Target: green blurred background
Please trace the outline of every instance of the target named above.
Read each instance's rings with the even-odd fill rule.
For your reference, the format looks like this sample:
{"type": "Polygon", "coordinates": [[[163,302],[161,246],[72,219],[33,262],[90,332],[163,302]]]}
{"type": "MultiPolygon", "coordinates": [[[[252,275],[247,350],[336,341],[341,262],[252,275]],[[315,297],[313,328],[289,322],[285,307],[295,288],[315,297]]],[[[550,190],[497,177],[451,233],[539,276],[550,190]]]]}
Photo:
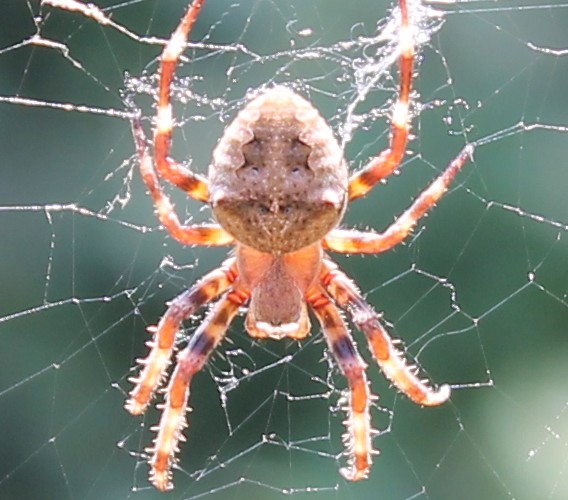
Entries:
{"type": "MultiPolygon", "coordinates": [[[[221,261],[227,250],[183,248],[159,230],[151,203],[137,175],[129,120],[96,113],[0,102],[0,340],[0,499],[245,498],[336,498],[527,499],[568,497],[568,338],[568,196],[568,132],[549,126],[568,126],[568,56],[537,51],[530,45],[568,50],[568,6],[553,2],[542,5],[535,0],[444,5],[444,25],[421,50],[416,87],[420,96],[409,155],[398,176],[349,208],[345,224],[383,229],[468,141],[486,139],[453,188],[405,245],[379,257],[337,256],[338,263],[354,278],[434,382],[454,385],[452,400],[442,408],[420,409],[392,390],[367,355],[362,336],[355,333],[368,364],[373,391],[382,397],[373,411],[374,426],[384,431],[373,442],[381,450],[368,481],[350,485],[339,477],[343,414],[335,406],[344,382],[329,366],[318,329],[306,343],[252,343],[237,320],[227,342],[193,386],[191,423],[175,477],[176,489],[164,497],[148,487],[142,454],[158,416],[154,409],[142,418],[133,418],[122,409],[134,359],[145,352],[146,328],[164,312],[164,303],[221,261]]],[[[322,0],[209,0],[192,38],[205,43],[180,70],[177,84],[175,158],[191,156],[193,168],[205,173],[212,147],[251,89],[267,83],[290,83],[313,100],[341,136],[346,125],[358,124],[345,151],[355,169],[387,144],[387,114],[398,82],[395,67],[382,74],[365,100],[349,115],[358,90],[377,75],[381,44],[370,39],[387,20],[391,2],[322,0]]],[[[123,110],[122,90],[131,76],[153,85],[159,47],[135,40],[82,16],[38,5],[37,1],[3,0],[0,6],[0,95],[123,110]],[[47,47],[32,42],[38,30],[43,38],[63,45],[47,47]]],[[[167,37],[187,3],[181,0],[120,1],[100,2],[112,19],[140,35],[167,37]]],[[[175,192],[176,205],[183,217],[207,221],[209,213],[175,192]]],[[[139,88],[127,91],[150,118],[150,99],[139,88]]],[[[186,325],[189,334],[200,318],[186,325]]]]}

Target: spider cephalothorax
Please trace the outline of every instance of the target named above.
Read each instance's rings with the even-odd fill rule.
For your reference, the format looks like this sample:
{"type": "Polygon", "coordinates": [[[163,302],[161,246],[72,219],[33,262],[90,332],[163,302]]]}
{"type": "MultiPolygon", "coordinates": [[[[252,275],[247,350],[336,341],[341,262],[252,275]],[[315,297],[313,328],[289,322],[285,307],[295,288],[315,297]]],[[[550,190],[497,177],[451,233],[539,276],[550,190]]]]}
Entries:
{"type": "Polygon", "coordinates": [[[187,404],[191,381],[223,338],[232,320],[243,306],[248,306],[246,329],[254,337],[303,339],[310,331],[308,309],[317,318],[328,346],[349,385],[347,435],[348,466],[340,471],[349,481],[367,478],[372,461],[370,410],[371,396],[365,372],[365,366],[339,309],[346,311],[353,325],[365,335],[369,349],[385,376],[415,403],[428,406],[439,405],[450,397],[449,385],[433,389],[398,351],[375,310],[363,298],[354,283],[334,263],[325,251],[348,253],[378,253],[391,249],[406,238],[419,219],[442,197],[452,180],[474,152],[471,145],[466,146],[450,164],[382,234],[337,228],[348,200],[358,199],[395,171],[404,156],[409,134],[409,107],[415,46],[405,0],[399,0],[401,24],[399,33],[401,82],[398,99],[394,105],[389,146],[349,178],[346,163],[330,128],[308,100],[281,86],[268,89],[250,101],[224,133],[214,152],[207,180],[169,158],[173,120],[170,94],[175,68],[205,0],[194,0],[161,53],[160,84],[152,156],[140,120],[133,123],[142,177],[152,196],[161,223],[176,240],[187,245],[235,245],[234,255],[173,300],[157,326],[148,328],[155,335],[139,377],[131,379],[135,385],[125,406],[132,414],[144,413],[163,378],[174,349],[176,334],[184,320],[210,301],[217,301],[179,355],[168,385],[157,435],[150,452],[151,481],[160,491],[172,488],[171,469],[183,428],[187,425],[187,404]],[[219,224],[188,226],[181,224],[167,195],[161,190],[160,177],[185,191],[191,197],[210,204],[219,224]]]}

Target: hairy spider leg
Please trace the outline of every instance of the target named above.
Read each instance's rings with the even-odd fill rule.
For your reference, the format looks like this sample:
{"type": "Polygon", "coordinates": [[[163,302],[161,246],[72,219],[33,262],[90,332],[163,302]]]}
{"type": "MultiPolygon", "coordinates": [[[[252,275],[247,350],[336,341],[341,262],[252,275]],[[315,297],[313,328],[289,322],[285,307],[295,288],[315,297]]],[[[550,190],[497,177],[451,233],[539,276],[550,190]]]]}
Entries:
{"type": "Polygon", "coordinates": [[[334,229],[324,239],[324,246],[331,250],[342,253],[378,253],[386,251],[401,243],[410,233],[420,218],[430,210],[446,192],[450,184],[457,174],[472,156],[474,149],[473,144],[468,144],[449,165],[418,197],[407,210],[400,215],[383,233],[366,232],[347,229],[334,229]]]}
{"type": "Polygon", "coordinates": [[[365,479],[368,475],[372,461],[372,450],[371,436],[375,434],[371,427],[369,405],[372,398],[369,389],[365,371],[366,365],[360,356],[350,335],[348,329],[337,308],[330,300],[327,294],[319,284],[308,291],[306,297],[314,312],[321,326],[329,349],[333,354],[342,374],[346,377],[349,387],[349,401],[348,416],[345,422],[347,430],[344,440],[348,457],[348,466],[339,470],[346,479],[353,481],[365,479]]]}
{"type": "Polygon", "coordinates": [[[400,0],[401,24],[399,32],[399,44],[401,53],[399,62],[400,84],[399,94],[397,100],[393,106],[391,122],[391,135],[388,148],[379,153],[365,166],[351,177],[349,183],[349,201],[366,195],[378,182],[390,175],[398,168],[405,154],[410,130],[409,102],[411,93],[414,55],[414,44],[413,33],[410,25],[406,0],[400,0]]]}
{"type": "Polygon", "coordinates": [[[416,367],[407,363],[403,354],[396,348],[395,343],[381,323],[378,315],[374,310],[362,297],[351,279],[336,266],[331,260],[325,259],[323,263],[323,268],[321,281],[326,291],[340,307],[348,312],[354,325],[365,334],[370,350],[384,375],[403,393],[415,403],[426,406],[437,406],[447,401],[450,396],[450,386],[442,385],[436,389],[432,388],[429,381],[420,379],[417,375],[418,371],[416,367]]]}
{"type": "Polygon", "coordinates": [[[158,325],[147,328],[154,338],[146,343],[150,350],[148,357],[137,360],[143,367],[140,376],[128,379],[136,385],[131,391],[125,407],[131,414],[139,415],[145,412],[153,396],[163,379],[173,351],[175,342],[175,337],[180,328],[182,322],[204,305],[218,297],[233,285],[237,275],[237,271],[234,257],[225,261],[220,267],[207,274],[197,283],[171,301],[166,312],[160,320],[158,325]]]}
{"type": "Polygon", "coordinates": [[[149,478],[151,482],[157,489],[164,491],[173,489],[173,484],[171,480],[171,470],[178,448],[178,442],[185,440],[182,431],[188,424],[186,415],[189,410],[187,406],[190,383],[194,374],[200,371],[212,353],[224,337],[227,329],[241,306],[245,304],[249,297],[248,293],[238,290],[228,291],[216,305],[193,335],[187,347],[180,352],[177,357],[177,362],[166,391],[165,403],[158,408],[163,410],[158,426],[152,428],[158,432],[152,447],[146,451],[152,454],[149,462],[151,467],[149,478]]]}
{"type": "Polygon", "coordinates": [[[188,7],[180,22],[165,46],[161,56],[159,73],[160,77],[154,140],[154,158],[159,175],[171,183],[182,189],[195,199],[205,202],[209,200],[208,182],[205,178],[191,171],[169,158],[172,138],[173,118],[171,99],[171,86],[179,59],[184,49],[193,26],[198,17],[205,0],[194,0],[188,7]]]}
{"type": "Polygon", "coordinates": [[[161,187],[152,163],[152,159],[148,152],[148,144],[143,129],[139,120],[133,120],[133,132],[136,142],[140,165],[140,169],[143,180],[150,192],[160,221],[174,239],[185,245],[197,245],[220,246],[232,244],[235,239],[217,224],[189,225],[182,225],[176,213],[172,203],[161,187]]]}

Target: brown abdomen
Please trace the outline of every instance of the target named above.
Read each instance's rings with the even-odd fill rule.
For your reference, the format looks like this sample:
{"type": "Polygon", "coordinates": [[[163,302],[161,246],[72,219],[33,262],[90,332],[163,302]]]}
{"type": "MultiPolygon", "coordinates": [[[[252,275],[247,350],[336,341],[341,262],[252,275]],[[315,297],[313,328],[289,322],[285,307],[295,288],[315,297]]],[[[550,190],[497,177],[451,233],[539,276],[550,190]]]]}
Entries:
{"type": "Polygon", "coordinates": [[[283,87],[276,87],[267,91],[249,103],[226,130],[215,150],[209,172],[211,205],[218,222],[241,243],[261,251],[276,254],[288,253],[307,246],[321,239],[340,222],[347,200],[347,168],[340,148],[330,128],[314,107],[302,97],[283,87]]]}

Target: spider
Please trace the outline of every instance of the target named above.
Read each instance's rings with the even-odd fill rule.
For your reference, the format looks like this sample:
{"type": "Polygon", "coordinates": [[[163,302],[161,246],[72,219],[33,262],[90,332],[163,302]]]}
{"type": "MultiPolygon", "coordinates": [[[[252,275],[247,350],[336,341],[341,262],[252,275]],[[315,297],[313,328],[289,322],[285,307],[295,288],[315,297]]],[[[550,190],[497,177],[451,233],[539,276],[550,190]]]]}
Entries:
{"type": "Polygon", "coordinates": [[[256,339],[304,339],[310,332],[309,308],[319,323],[328,346],[348,384],[347,465],[340,471],[347,480],[357,481],[368,477],[374,452],[371,441],[370,404],[373,399],[366,376],[365,366],[339,309],[345,310],[354,326],[366,336],[369,350],[382,371],[392,384],[418,405],[433,406],[442,404],[451,396],[448,384],[435,388],[418,377],[416,368],[408,363],[383,326],[379,315],[363,298],[354,282],[332,261],[327,252],[375,254],[389,250],[404,241],[420,218],[440,199],[455,176],[473,154],[473,145],[467,145],[448,166],[382,234],[338,228],[348,202],[366,195],[378,182],[393,174],[404,157],[410,129],[409,105],[414,61],[414,44],[406,0],[400,0],[400,89],[392,112],[390,145],[350,178],[342,150],[327,123],[309,101],[282,85],[269,88],[248,102],[226,129],[214,150],[207,180],[169,157],[173,124],[170,88],[179,59],[205,0],[193,0],[161,53],[159,88],[153,144],[148,143],[139,119],[132,122],[142,177],[152,197],[160,221],[172,237],[184,245],[234,245],[233,255],[172,301],[157,326],[148,327],[153,336],[139,376],[130,380],[135,384],[125,406],[135,416],[143,413],[163,380],[174,349],[175,337],[183,321],[207,303],[217,301],[179,354],[167,387],[156,438],[149,451],[150,482],[162,492],[173,488],[171,471],[187,420],[190,382],[225,336],[228,327],[241,308],[248,305],[245,328],[256,339]],[[182,225],[160,183],[160,177],[211,207],[217,223],[204,225],[182,225]]]}

